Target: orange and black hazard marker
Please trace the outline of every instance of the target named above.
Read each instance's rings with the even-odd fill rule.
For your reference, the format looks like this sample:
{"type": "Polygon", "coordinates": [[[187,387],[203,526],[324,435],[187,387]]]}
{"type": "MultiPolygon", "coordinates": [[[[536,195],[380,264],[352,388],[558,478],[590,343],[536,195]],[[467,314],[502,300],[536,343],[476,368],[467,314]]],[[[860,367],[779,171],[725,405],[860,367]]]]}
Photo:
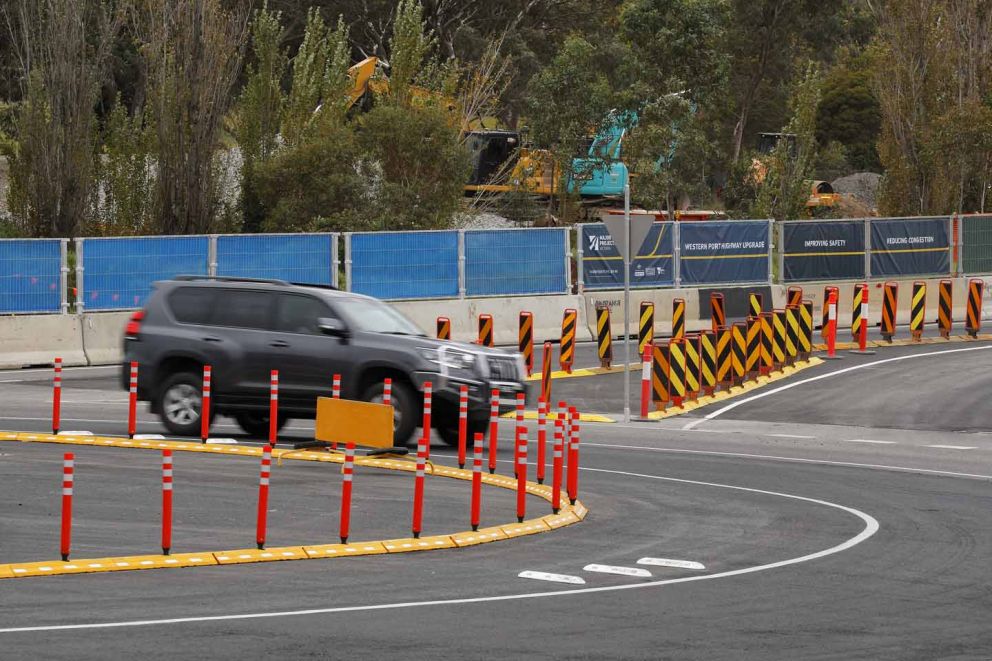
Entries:
{"type": "Polygon", "coordinates": [[[711,292],[710,297],[711,319],[711,328],[715,333],[720,327],[726,327],[725,301],[723,294],[718,292],[711,292]]]}
{"type": "Polygon", "coordinates": [[[608,306],[601,306],[597,308],[597,348],[601,367],[608,368],[611,366],[612,358],[612,340],[610,310],[608,306]]]}
{"type": "Polygon", "coordinates": [[[761,293],[755,292],[749,292],[748,297],[748,316],[759,317],[763,310],[763,297],[761,293]]]}
{"type": "Polygon", "coordinates": [[[560,354],[559,359],[560,365],[567,373],[571,373],[574,360],[574,354],[577,325],[577,310],[568,308],[564,310],[562,325],[562,331],[560,341],[560,354]]]}
{"type": "Polygon", "coordinates": [[[747,366],[749,353],[748,348],[747,339],[750,328],[750,324],[743,322],[735,322],[731,328],[732,340],[731,338],[732,354],[732,380],[734,384],[738,385],[742,384],[747,373],[747,366]]]}
{"type": "Polygon", "coordinates": [[[670,399],[670,381],[669,348],[667,345],[654,345],[652,353],[652,398],[655,404],[657,410],[665,410],[670,399]]]}
{"type": "Polygon", "coordinates": [[[852,300],[852,315],[851,330],[852,336],[856,341],[860,336],[861,332],[863,301],[868,285],[864,283],[854,285],[852,300]]]}
{"type": "Polygon", "coordinates": [[[761,357],[759,371],[762,374],[770,374],[774,365],[774,359],[773,344],[774,342],[773,313],[769,312],[762,312],[759,318],[761,331],[760,352],[761,357]]]}
{"type": "Polygon", "coordinates": [[[968,295],[966,311],[966,331],[972,338],[976,338],[981,329],[984,281],[980,279],[973,279],[969,281],[968,290],[968,295]]]}
{"type": "Polygon", "coordinates": [[[926,302],[926,283],[921,281],[917,281],[913,283],[911,305],[910,328],[912,338],[914,342],[920,342],[922,337],[924,322],[926,302]]]}
{"type": "Polygon", "coordinates": [[[786,330],[784,351],[787,363],[791,365],[795,363],[798,355],[800,328],[799,329],[800,317],[800,308],[801,304],[789,304],[785,310],[785,320],[786,330]]]}
{"type": "Polygon", "coordinates": [[[733,338],[731,329],[724,326],[717,329],[716,338],[716,344],[717,366],[716,379],[719,384],[726,387],[733,383],[733,338]]]}
{"type": "Polygon", "coordinates": [[[762,344],[762,328],[760,318],[752,316],[747,317],[746,336],[746,354],[745,371],[749,377],[757,374],[761,366],[762,356],[761,346],[762,344]]]}
{"type": "Polygon", "coordinates": [[[824,289],[824,294],[822,312],[822,318],[821,335],[825,342],[827,337],[828,329],[829,304],[828,303],[831,292],[837,292],[839,301],[839,287],[827,285],[824,289]]]}
{"type": "Polygon", "coordinates": [[[894,282],[885,282],[883,289],[883,296],[882,313],[880,327],[882,337],[891,344],[895,331],[897,316],[898,284],[894,282]]]}
{"type": "Polygon", "coordinates": [[[478,316],[478,343],[483,346],[490,347],[495,347],[493,319],[492,315],[483,313],[478,316]]]}
{"type": "Polygon", "coordinates": [[[682,339],[685,335],[685,300],[677,297],[673,302],[672,331],[672,339],[682,339]]]}
{"type": "Polygon", "coordinates": [[[436,335],[438,340],[451,340],[451,323],[449,318],[439,316],[436,320],[436,335]]]}
{"type": "Polygon", "coordinates": [[[694,400],[697,399],[700,387],[700,353],[699,338],[698,334],[687,334],[684,338],[685,364],[685,384],[686,396],[694,400]]]}
{"type": "Polygon", "coordinates": [[[786,363],[787,357],[787,336],[786,313],[785,309],[775,309],[773,313],[772,321],[773,325],[773,359],[775,364],[780,368],[786,363]]]}
{"type": "Polygon", "coordinates": [[[700,386],[706,395],[713,395],[717,384],[718,363],[717,352],[717,333],[711,330],[705,330],[700,333],[700,386]]]}
{"type": "Polygon", "coordinates": [[[640,306],[638,342],[638,350],[640,355],[642,355],[648,343],[654,342],[654,304],[650,302],[641,302],[640,306]]]}
{"type": "Polygon", "coordinates": [[[803,291],[802,287],[796,286],[789,286],[787,292],[787,306],[793,305],[797,306],[801,305],[803,297],[803,291]]]}
{"type": "Polygon", "coordinates": [[[939,281],[939,294],[938,315],[937,322],[940,335],[945,339],[949,339],[952,329],[953,320],[952,313],[952,292],[953,282],[948,279],[943,279],[939,281]]]}
{"type": "Polygon", "coordinates": [[[685,350],[685,338],[681,339],[672,339],[669,344],[669,371],[670,377],[669,382],[671,399],[674,405],[683,408],[683,403],[686,395],[685,378],[686,369],[685,350]]]}
{"type": "Polygon", "coordinates": [[[807,360],[810,356],[812,349],[813,327],[813,305],[812,301],[808,299],[804,299],[799,309],[799,335],[797,349],[802,359],[807,360]]]}
{"type": "Polygon", "coordinates": [[[545,402],[551,402],[552,368],[553,348],[551,342],[547,341],[543,343],[542,354],[541,389],[541,395],[545,402]]]}
{"type": "Polygon", "coordinates": [[[531,312],[525,311],[519,312],[519,323],[518,348],[523,357],[528,377],[532,374],[534,362],[533,350],[534,346],[533,333],[533,316],[531,312]]]}

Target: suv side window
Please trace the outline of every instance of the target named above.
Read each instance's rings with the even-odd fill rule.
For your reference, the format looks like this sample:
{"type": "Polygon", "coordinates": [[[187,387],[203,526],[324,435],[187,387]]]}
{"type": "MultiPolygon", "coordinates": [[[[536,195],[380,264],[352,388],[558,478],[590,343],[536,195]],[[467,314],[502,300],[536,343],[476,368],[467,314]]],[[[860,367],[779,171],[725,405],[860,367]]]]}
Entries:
{"type": "Polygon", "coordinates": [[[176,320],[181,323],[202,325],[207,324],[214,307],[214,302],[217,291],[213,288],[197,287],[180,287],[171,292],[167,298],[168,306],[176,320]]]}
{"type": "Polygon", "coordinates": [[[321,333],[316,324],[320,317],[337,318],[328,305],[316,298],[304,295],[283,294],[279,296],[279,310],[275,329],[282,332],[315,335],[321,333]]]}
{"type": "Polygon", "coordinates": [[[210,325],[262,330],[269,330],[272,326],[272,316],[274,297],[271,292],[233,289],[223,291],[216,303],[210,321],[210,325]]]}

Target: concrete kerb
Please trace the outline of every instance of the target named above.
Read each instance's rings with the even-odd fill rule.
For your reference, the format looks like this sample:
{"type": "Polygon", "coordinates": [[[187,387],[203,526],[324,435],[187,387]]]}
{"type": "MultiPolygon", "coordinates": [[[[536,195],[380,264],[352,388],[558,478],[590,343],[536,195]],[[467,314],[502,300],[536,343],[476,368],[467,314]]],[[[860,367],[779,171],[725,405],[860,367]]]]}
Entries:
{"type": "Polygon", "coordinates": [[[83,347],[89,365],[102,365],[120,363],[123,359],[123,338],[125,327],[132,313],[130,310],[125,312],[97,312],[83,314],[81,320],[83,347]]]}
{"type": "MultiPolygon", "coordinates": [[[[445,535],[335,544],[324,544],[179,554],[113,557],[104,558],[0,564],[0,579],[69,574],[252,563],[370,555],[458,548],[550,531],[585,520],[588,510],[579,500],[571,506],[564,490],[561,494],[562,505],[558,515],[551,514],[519,523],[510,523],[473,531],[466,531],[445,535]]],[[[170,449],[174,451],[261,457],[262,448],[253,446],[214,446],[190,442],[159,440],[133,440],[115,437],[80,436],[19,432],[0,432],[0,441],[27,442],[150,450],[170,449]]],[[[276,448],[272,458],[292,460],[343,463],[343,453],[305,452],[276,448]]],[[[411,472],[416,470],[416,463],[403,459],[358,457],[355,461],[356,466],[411,472]]],[[[433,475],[471,482],[473,471],[435,464],[433,475]]],[[[516,480],[504,476],[482,473],[482,483],[514,491],[517,487],[516,480]]],[[[552,487],[527,482],[526,492],[551,503],[552,487]]]]}
{"type": "MultiPolygon", "coordinates": [[[[52,365],[55,356],[62,357],[64,366],[71,367],[88,365],[83,346],[83,339],[80,319],[75,315],[42,315],[0,316],[0,369],[17,369],[34,365],[52,365]]],[[[120,344],[121,337],[116,341],[120,344]]]]}

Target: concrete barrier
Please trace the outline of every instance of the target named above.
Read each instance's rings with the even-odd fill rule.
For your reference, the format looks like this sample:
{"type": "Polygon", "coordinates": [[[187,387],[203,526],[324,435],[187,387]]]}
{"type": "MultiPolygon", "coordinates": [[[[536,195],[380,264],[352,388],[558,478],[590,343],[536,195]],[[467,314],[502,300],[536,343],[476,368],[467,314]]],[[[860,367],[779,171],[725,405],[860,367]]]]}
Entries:
{"type": "Polygon", "coordinates": [[[0,369],[15,369],[35,365],[51,365],[57,356],[63,358],[63,366],[83,366],[88,363],[84,352],[80,320],[76,315],[24,315],[0,317],[0,369]]]}
{"type": "Polygon", "coordinates": [[[130,310],[123,312],[107,312],[87,313],[82,316],[82,326],[83,346],[89,365],[104,365],[120,363],[123,359],[123,339],[125,327],[132,313],[130,310]]]}

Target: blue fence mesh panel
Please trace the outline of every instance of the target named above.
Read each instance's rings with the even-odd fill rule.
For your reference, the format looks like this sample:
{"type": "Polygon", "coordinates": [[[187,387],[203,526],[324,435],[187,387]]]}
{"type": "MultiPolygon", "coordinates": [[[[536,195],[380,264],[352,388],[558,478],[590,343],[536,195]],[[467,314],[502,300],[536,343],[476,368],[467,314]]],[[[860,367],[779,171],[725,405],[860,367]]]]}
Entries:
{"type": "Polygon", "coordinates": [[[180,237],[139,237],[96,239],[87,239],[83,245],[84,289],[82,293],[86,310],[127,309],[141,307],[151,290],[151,284],[158,280],[168,279],[180,274],[203,275],[208,274],[209,238],[205,236],[184,236],[180,237]]]}
{"type": "Polygon", "coordinates": [[[0,313],[30,313],[59,312],[61,308],[61,240],[15,240],[0,240],[0,313]]]}
{"type": "Polygon", "coordinates": [[[403,299],[456,297],[458,293],[458,233],[454,231],[429,231],[425,232],[369,233],[352,234],[351,239],[351,291],[386,299],[403,299]]]}
{"type": "Polygon", "coordinates": [[[293,282],[332,285],[333,265],[333,236],[326,234],[272,235],[254,235],[226,235],[217,237],[217,275],[269,279],[278,279],[293,282]]]}
{"type": "Polygon", "coordinates": [[[465,232],[465,266],[466,292],[468,296],[566,293],[566,282],[565,261],[567,235],[565,229],[522,229],[518,230],[489,230],[469,231],[465,232]]]}

